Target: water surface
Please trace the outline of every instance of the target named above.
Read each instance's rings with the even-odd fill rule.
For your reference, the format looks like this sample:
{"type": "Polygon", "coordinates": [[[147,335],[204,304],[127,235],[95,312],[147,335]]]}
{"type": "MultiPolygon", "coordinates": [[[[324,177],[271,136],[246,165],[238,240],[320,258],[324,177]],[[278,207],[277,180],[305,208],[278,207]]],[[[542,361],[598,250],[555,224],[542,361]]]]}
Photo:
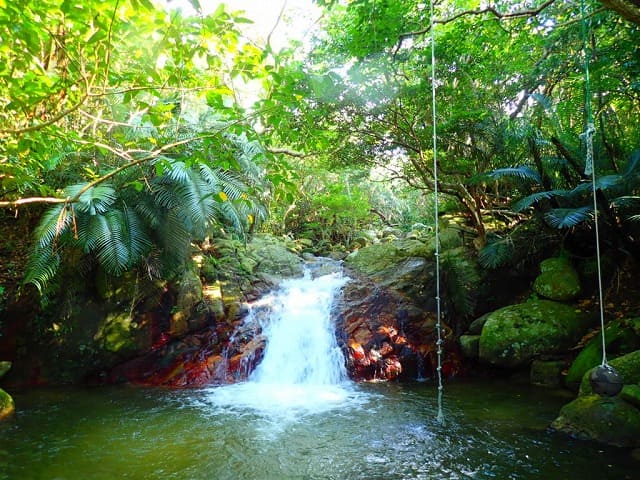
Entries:
{"type": "Polygon", "coordinates": [[[357,385],[346,383],[312,391],[282,391],[279,398],[270,397],[269,388],[248,384],[181,391],[126,387],[83,389],[47,389],[15,394],[17,415],[0,425],[0,479],[308,479],[580,479],[636,479],[640,465],[627,450],[607,448],[549,433],[546,428],[568,397],[545,390],[498,381],[462,381],[446,384],[444,401],[445,425],[436,422],[436,388],[430,383],[357,385]],[[237,405],[232,399],[247,397],[248,393],[256,395],[255,401],[237,405]]]}

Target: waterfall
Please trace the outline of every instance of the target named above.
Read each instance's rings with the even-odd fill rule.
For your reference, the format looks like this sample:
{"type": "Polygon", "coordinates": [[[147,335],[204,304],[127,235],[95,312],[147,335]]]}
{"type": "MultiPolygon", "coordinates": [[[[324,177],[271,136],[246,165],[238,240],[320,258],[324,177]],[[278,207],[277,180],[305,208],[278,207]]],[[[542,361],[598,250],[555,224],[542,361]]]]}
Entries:
{"type": "Polygon", "coordinates": [[[344,357],[335,337],[335,331],[331,316],[334,299],[348,279],[340,271],[336,271],[336,263],[329,264],[333,271],[327,273],[327,260],[310,265],[302,278],[285,280],[276,291],[262,298],[252,306],[247,322],[256,322],[266,342],[263,358],[246,382],[211,388],[212,400],[215,405],[234,410],[247,408],[270,414],[287,416],[319,412],[335,407],[350,397],[344,357]]]}
{"type": "Polygon", "coordinates": [[[346,372],[343,355],[337,344],[331,319],[331,310],[336,293],[343,286],[347,279],[340,273],[333,273],[313,278],[308,270],[303,278],[286,280],[277,292],[271,296],[271,308],[268,317],[262,326],[263,332],[267,342],[263,359],[251,376],[250,381],[265,384],[300,385],[334,385],[346,380],[346,372]]]}

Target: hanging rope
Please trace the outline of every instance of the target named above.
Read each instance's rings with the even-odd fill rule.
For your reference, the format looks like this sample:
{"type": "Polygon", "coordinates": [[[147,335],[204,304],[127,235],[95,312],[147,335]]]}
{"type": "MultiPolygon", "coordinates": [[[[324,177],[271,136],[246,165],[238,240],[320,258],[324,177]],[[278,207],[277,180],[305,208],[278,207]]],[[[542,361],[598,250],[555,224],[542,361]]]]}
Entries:
{"type": "Polygon", "coordinates": [[[585,171],[585,175],[591,175],[595,236],[599,301],[600,325],[601,329],[602,367],[607,366],[606,345],[604,318],[604,308],[602,278],[601,267],[601,259],[597,203],[596,194],[596,177],[594,164],[593,143],[593,136],[595,133],[595,127],[592,115],[591,102],[591,91],[589,67],[591,58],[590,51],[588,44],[587,22],[585,0],[581,0],[581,13],[584,63],[585,97],[586,128],[581,137],[586,146],[585,171]]]}
{"type": "Polygon", "coordinates": [[[443,352],[442,345],[443,341],[442,337],[441,314],[440,283],[440,252],[439,231],[438,178],[437,155],[437,132],[436,105],[435,48],[434,19],[434,0],[430,0],[430,26],[431,60],[432,112],[432,139],[433,161],[434,197],[434,216],[435,252],[436,306],[437,320],[436,324],[437,338],[437,350],[438,408],[437,419],[439,423],[444,424],[444,416],[442,406],[443,391],[442,370],[442,356],[443,352]]]}

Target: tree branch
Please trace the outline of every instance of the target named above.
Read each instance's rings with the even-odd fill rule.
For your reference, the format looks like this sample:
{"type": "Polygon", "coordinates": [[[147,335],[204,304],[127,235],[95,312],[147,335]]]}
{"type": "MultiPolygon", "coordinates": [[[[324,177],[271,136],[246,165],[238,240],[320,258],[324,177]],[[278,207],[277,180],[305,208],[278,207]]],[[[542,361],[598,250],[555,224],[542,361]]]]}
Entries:
{"type": "MultiPolygon", "coordinates": [[[[464,16],[478,16],[488,14],[492,14],[497,20],[536,16],[548,7],[555,3],[557,0],[545,0],[539,7],[515,12],[503,13],[497,10],[494,6],[490,6],[480,9],[463,11],[456,14],[451,17],[444,19],[435,19],[433,23],[436,24],[445,24],[450,23],[464,16]]],[[[429,32],[431,26],[426,26],[425,28],[411,32],[404,33],[399,36],[399,45],[405,39],[423,35],[429,32]]]]}

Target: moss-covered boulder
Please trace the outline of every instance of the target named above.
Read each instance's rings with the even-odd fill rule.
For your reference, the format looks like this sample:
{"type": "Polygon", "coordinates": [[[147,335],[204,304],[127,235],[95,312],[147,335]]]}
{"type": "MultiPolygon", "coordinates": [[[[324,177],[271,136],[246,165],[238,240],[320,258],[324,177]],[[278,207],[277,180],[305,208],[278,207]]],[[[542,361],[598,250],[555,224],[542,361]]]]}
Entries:
{"type": "Polygon", "coordinates": [[[558,417],[550,426],[554,429],[582,439],[594,440],[609,445],[621,447],[640,447],[640,410],[618,397],[605,397],[592,394],[580,396],[562,408],[558,417]]]}
{"type": "Polygon", "coordinates": [[[12,362],[8,361],[0,361],[0,378],[2,378],[10,369],[12,365],[12,362]]]}
{"type": "Polygon", "coordinates": [[[592,321],[592,317],[579,309],[549,300],[531,300],[524,303],[508,306],[493,312],[489,315],[483,327],[479,343],[479,357],[482,362],[501,367],[518,368],[527,366],[535,357],[564,353],[582,336],[592,321]]]}
{"type": "Polygon", "coordinates": [[[462,335],[459,339],[460,349],[463,357],[468,359],[477,360],[479,352],[479,345],[480,335],[462,335]]]}
{"type": "Polygon", "coordinates": [[[543,387],[560,387],[562,383],[561,372],[565,366],[565,362],[561,360],[539,360],[537,359],[532,361],[530,372],[530,384],[543,387]]]}
{"type": "MultiPolygon", "coordinates": [[[[629,319],[618,319],[611,321],[605,329],[605,346],[608,356],[613,357],[622,355],[640,349],[640,318],[633,318],[629,319]]],[[[584,347],[572,363],[568,371],[565,381],[567,385],[572,388],[577,388],[580,384],[584,375],[587,371],[601,363],[602,355],[602,339],[600,333],[591,339],[584,347]]]]}
{"type": "Polygon", "coordinates": [[[15,409],[15,407],[13,399],[7,392],[0,388],[0,421],[13,413],[15,409]]]}
{"type": "MultiPolygon", "coordinates": [[[[622,376],[625,385],[640,384],[640,350],[635,351],[630,353],[610,360],[608,364],[614,368],[622,376]]],[[[590,369],[583,375],[579,390],[579,396],[588,395],[593,393],[593,391],[589,379],[590,369]]]]}
{"type": "Polygon", "coordinates": [[[576,298],[581,289],[579,276],[578,274],[568,259],[564,257],[555,257],[544,260],[540,265],[540,275],[535,279],[533,287],[534,291],[540,296],[551,300],[560,301],[568,301],[576,298]]]}

